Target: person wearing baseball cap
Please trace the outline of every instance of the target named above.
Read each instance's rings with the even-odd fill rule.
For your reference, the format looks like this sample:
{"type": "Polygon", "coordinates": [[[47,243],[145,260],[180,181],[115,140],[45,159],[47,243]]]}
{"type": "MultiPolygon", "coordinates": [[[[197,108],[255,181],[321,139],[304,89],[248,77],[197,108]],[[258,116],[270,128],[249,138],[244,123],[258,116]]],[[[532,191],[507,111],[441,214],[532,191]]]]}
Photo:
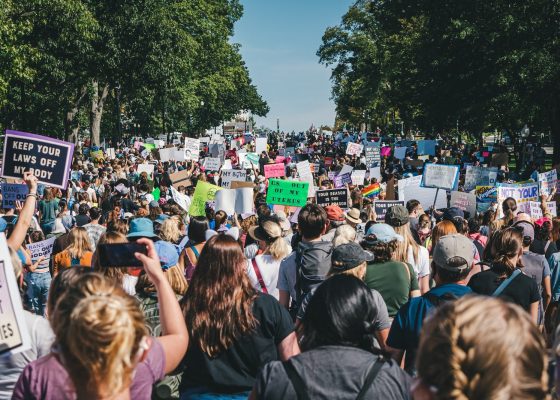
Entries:
{"type": "Polygon", "coordinates": [[[472,243],[465,235],[455,234],[441,237],[434,248],[432,266],[436,286],[422,296],[413,298],[400,308],[392,324],[387,342],[388,346],[399,351],[393,353],[394,358],[400,363],[404,352],[406,352],[405,363],[405,370],[413,375],[416,352],[418,347],[420,333],[425,318],[433,308],[437,307],[445,302],[461,297],[472,292],[467,285],[467,278],[472,267],[473,262],[472,243]]]}

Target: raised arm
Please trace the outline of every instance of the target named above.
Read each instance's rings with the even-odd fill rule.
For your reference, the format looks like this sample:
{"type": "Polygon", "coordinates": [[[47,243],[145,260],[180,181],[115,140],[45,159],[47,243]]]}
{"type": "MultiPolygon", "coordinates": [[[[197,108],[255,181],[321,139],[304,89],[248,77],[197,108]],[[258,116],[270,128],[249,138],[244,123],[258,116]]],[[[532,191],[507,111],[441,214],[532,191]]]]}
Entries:
{"type": "Polygon", "coordinates": [[[35,211],[37,200],[37,178],[30,172],[24,172],[24,180],[28,187],[29,191],[23,207],[18,217],[18,219],[13,231],[7,241],[9,247],[15,250],[19,248],[23,243],[29,227],[32,221],[33,215],[35,211]]]}

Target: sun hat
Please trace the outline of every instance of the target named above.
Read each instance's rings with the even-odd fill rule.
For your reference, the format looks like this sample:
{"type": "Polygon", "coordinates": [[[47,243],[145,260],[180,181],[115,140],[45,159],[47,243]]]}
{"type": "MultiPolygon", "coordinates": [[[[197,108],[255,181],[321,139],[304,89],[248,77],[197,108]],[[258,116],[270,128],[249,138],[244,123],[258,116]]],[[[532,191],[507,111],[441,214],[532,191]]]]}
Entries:
{"type": "Polygon", "coordinates": [[[274,214],[278,217],[280,225],[282,229],[282,230],[287,231],[291,229],[291,224],[287,218],[286,213],[283,211],[278,211],[274,214]]]}
{"type": "Polygon", "coordinates": [[[154,228],[153,223],[150,219],[146,218],[137,218],[130,221],[129,228],[129,232],[126,238],[139,238],[143,237],[159,239],[159,238],[154,232],[154,228]]]}
{"type": "Polygon", "coordinates": [[[279,223],[270,220],[259,224],[259,225],[249,228],[248,233],[254,240],[261,241],[270,242],[282,236],[282,229],[279,223]]]}
{"type": "Polygon", "coordinates": [[[360,211],[356,208],[352,208],[351,210],[346,213],[345,218],[348,221],[355,224],[359,224],[363,222],[362,221],[360,218],[360,211]]]}
{"type": "Polygon", "coordinates": [[[159,214],[155,220],[154,219],[154,223],[161,224],[166,221],[166,220],[170,218],[168,215],[164,214],[159,214]]]}
{"type": "Polygon", "coordinates": [[[463,271],[469,268],[473,263],[474,257],[472,243],[466,236],[459,234],[453,234],[441,237],[436,244],[433,253],[433,262],[440,268],[450,271],[463,271]],[[458,258],[463,259],[464,263],[456,265],[455,260],[458,258]]]}

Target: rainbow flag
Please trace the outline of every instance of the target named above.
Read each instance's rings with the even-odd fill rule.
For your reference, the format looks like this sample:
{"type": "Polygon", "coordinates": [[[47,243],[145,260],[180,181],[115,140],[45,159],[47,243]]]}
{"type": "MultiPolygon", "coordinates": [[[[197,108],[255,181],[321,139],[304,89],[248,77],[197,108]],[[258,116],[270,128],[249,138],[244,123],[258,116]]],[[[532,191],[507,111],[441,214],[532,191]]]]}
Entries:
{"type": "Polygon", "coordinates": [[[380,194],[380,184],[378,183],[374,183],[362,189],[362,195],[365,197],[373,198],[374,197],[378,197],[380,194]]]}

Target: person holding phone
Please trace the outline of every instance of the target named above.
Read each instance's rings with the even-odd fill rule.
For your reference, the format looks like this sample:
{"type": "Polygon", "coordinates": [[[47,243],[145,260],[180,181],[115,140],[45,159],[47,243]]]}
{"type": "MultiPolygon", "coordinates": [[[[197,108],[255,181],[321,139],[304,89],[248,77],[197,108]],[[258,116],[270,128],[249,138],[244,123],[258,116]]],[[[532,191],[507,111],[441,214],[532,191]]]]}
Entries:
{"type": "Polygon", "coordinates": [[[54,349],[51,353],[27,365],[17,383],[12,398],[16,400],[34,398],[74,398],[87,399],[112,398],[151,399],[153,384],[177,367],[188,347],[189,335],[177,299],[163,272],[154,244],[151,240],[142,237],[137,243],[146,247],[146,254],[136,253],[135,257],[142,262],[144,270],[156,288],[159,306],[162,336],[155,338],[148,336],[143,315],[135,299],[127,294],[110,280],[97,273],[85,274],[61,296],[49,317],[56,338],[54,349]]]}

